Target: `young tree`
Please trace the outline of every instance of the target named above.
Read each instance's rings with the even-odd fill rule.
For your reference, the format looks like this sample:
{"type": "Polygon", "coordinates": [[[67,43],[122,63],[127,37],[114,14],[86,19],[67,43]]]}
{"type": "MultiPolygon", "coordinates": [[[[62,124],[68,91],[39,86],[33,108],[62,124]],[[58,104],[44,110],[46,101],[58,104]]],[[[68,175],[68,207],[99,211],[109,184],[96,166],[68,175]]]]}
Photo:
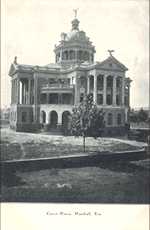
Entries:
{"type": "Polygon", "coordinates": [[[148,113],[145,113],[147,112],[142,109],[144,108],[141,108],[138,113],[138,120],[141,122],[146,122],[148,118],[148,113]]]}
{"type": "Polygon", "coordinates": [[[85,139],[88,135],[89,136],[96,138],[101,135],[102,131],[102,127],[103,129],[105,125],[104,118],[104,114],[102,110],[98,109],[96,105],[93,103],[93,99],[92,95],[88,94],[90,95],[85,96],[83,100],[79,105],[79,106],[74,107],[72,111],[71,120],[70,124],[71,134],[78,137],[78,136],[82,136],[83,138],[83,143],[84,153],[85,151],[85,139]]]}

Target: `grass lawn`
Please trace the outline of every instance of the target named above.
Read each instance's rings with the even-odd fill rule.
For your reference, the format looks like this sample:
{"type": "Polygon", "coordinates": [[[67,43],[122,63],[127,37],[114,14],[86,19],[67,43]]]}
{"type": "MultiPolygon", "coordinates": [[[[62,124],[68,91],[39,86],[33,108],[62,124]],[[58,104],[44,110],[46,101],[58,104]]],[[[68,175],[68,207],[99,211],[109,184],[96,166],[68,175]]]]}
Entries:
{"type": "Polygon", "coordinates": [[[60,169],[53,169],[37,171],[27,172],[17,172],[14,178],[15,183],[9,186],[2,186],[2,201],[39,202],[59,202],[92,203],[149,203],[149,177],[148,168],[143,166],[143,164],[148,164],[148,160],[144,160],[146,162],[142,161],[142,167],[138,165],[134,164],[127,163],[125,164],[122,162],[115,164],[107,165],[101,165],[98,167],[86,167],[82,168],[60,169]]]}
{"type": "MultiPolygon", "coordinates": [[[[13,131],[8,128],[1,129],[1,159],[4,160],[36,158],[48,157],[55,156],[70,155],[83,153],[83,147],[82,138],[76,138],[71,136],[67,137],[61,136],[56,136],[40,134],[21,133],[17,133],[13,131]]],[[[133,150],[138,149],[143,147],[143,143],[137,143],[134,141],[130,141],[118,139],[110,138],[99,138],[95,139],[91,138],[86,138],[86,153],[94,152],[99,151],[99,152],[104,151],[117,152],[115,151],[133,150]]]]}

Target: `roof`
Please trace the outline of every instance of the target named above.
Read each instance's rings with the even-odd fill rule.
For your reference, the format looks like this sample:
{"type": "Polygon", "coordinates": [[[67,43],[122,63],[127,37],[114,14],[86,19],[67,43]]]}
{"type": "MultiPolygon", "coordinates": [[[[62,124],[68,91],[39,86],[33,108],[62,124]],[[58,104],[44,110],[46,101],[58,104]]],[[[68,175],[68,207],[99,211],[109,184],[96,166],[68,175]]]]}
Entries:
{"type": "Polygon", "coordinates": [[[127,71],[128,69],[128,68],[114,57],[115,56],[110,55],[108,58],[101,62],[99,62],[97,63],[97,67],[107,69],[114,70],[127,71]]]}

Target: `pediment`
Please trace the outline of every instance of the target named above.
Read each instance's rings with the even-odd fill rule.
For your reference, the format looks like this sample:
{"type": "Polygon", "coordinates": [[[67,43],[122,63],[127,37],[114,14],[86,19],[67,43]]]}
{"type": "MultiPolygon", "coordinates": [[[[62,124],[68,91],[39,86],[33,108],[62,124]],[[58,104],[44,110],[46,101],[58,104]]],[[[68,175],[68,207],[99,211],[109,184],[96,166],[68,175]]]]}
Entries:
{"type": "Polygon", "coordinates": [[[98,68],[115,71],[126,71],[128,70],[126,66],[125,66],[115,58],[112,56],[109,57],[105,60],[101,62],[97,65],[98,68]]]}
{"type": "Polygon", "coordinates": [[[11,64],[9,71],[9,74],[8,72],[9,76],[13,76],[11,75],[15,74],[16,70],[16,68],[14,64],[11,64]]]}

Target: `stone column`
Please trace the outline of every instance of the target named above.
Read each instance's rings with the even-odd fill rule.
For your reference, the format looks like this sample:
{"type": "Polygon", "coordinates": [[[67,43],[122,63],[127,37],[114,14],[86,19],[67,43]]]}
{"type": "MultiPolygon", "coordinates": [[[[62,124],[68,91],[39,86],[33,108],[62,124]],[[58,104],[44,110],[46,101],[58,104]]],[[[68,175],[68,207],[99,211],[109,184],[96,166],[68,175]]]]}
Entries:
{"type": "Polygon", "coordinates": [[[79,95],[78,82],[78,76],[76,76],[75,83],[75,104],[76,106],[79,102],[79,95]]]}
{"type": "Polygon", "coordinates": [[[128,89],[128,107],[130,107],[130,84],[129,82],[128,89]]]}
{"type": "Polygon", "coordinates": [[[39,92],[37,92],[38,88],[37,90],[38,84],[38,80],[37,75],[38,74],[34,73],[34,122],[37,123],[38,121],[38,110],[37,112],[38,108],[38,97],[37,93],[39,92]]]}
{"type": "Polygon", "coordinates": [[[24,98],[24,82],[22,80],[22,103],[23,105],[25,101],[24,98]]]}
{"type": "Polygon", "coordinates": [[[25,84],[25,94],[26,100],[26,104],[28,104],[28,78],[25,84]]]}
{"type": "Polygon", "coordinates": [[[49,93],[47,93],[46,96],[46,104],[49,104],[49,93]]]}
{"type": "Polygon", "coordinates": [[[91,93],[90,92],[90,78],[91,77],[87,76],[87,94],[91,93]]]}
{"type": "Polygon", "coordinates": [[[125,89],[125,79],[126,78],[122,77],[122,98],[121,102],[123,103],[121,103],[124,107],[124,103],[125,89]]]}
{"type": "Polygon", "coordinates": [[[77,61],[78,57],[78,48],[75,53],[75,58],[77,61]]]}
{"type": "Polygon", "coordinates": [[[60,50],[60,55],[59,62],[62,61],[62,50],[60,50]]]}
{"type": "Polygon", "coordinates": [[[16,85],[15,83],[16,87],[16,91],[15,89],[16,93],[16,101],[15,101],[17,105],[18,103],[18,79],[16,79],[16,85]]]}
{"type": "Polygon", "coordinates": [[[62,124],[62,113],[58,113],[58,126],[61,126],[62,124]]]}
{"type": "Polygon", "coordinates": [[[31,104],[31,79],[28,79],[28,104],[31,104]]]}
{"type": "Polygon", "coordinates": [[[20,104],[20,79],[17,79],[17,104],[20,104]]]}
{"type": "Polygon", "coordinates": [[[113,76],[113,106],[116,106],[116,76],[113,76]]]}
{"type": "Polygon", "coordinates": [[[15,78],[13,81],[13,105],[15,102],[15,78]]]}
{"type": "Polygon", "coordinates": [[[45,123],[48,125],[50,122],[50,113],[48,112],[46,112],[46,119],[45,123]]]}
{"type": "Polygon", "coordinates": [[[97,75],[95,73],[94,78],[94,86],[93,99],[94,103],[97,103],[97,75]]]}
{"type": "Polygon", "coordinates": [[[63,103],[62,100],[62,94],[60,93],[58,93],[58,104],[62,104],[63,103]]]}
{"type": "Polygon", "coordinates": [[[14,79],[14,103],[16,103],[16,79],[14,79]]]}
{"type": "Polygon", "coordinates": [[[14,95],[14,105],[16,102],[16,79],[14,79],[14,91],[13,89],[14,95]]]}
{"type": "Polygon", "coordinates": [[[13,104],[13,80],[11,80],[11,104],[13,104]]]}
{"type": "Polygon", "coordinates": [[[107,91],[107,75],[104,75],[103,78],[103,105],[106,105],[106,101],[107,91]]]}

